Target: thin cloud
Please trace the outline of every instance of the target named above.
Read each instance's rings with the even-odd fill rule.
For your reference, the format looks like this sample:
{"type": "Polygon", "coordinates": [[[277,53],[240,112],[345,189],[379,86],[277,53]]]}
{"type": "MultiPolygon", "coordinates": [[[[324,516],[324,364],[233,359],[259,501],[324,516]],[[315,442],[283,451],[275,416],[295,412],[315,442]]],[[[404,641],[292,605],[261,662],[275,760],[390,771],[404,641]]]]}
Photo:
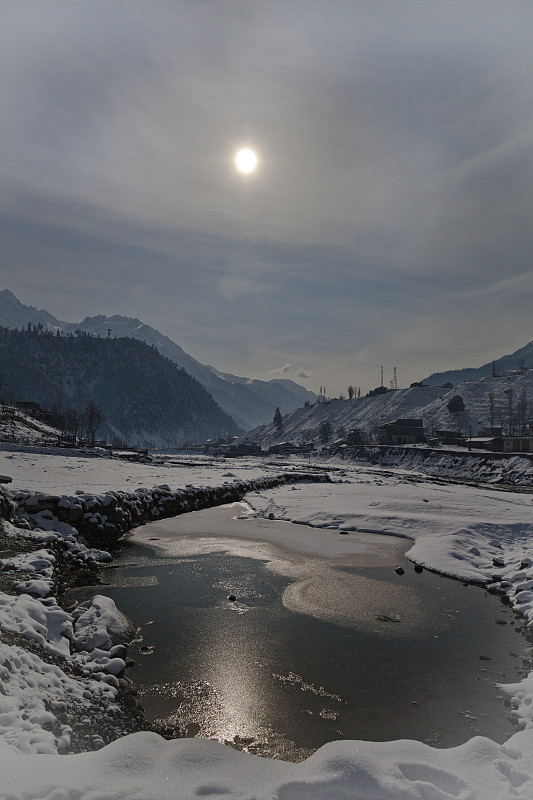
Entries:
{"type": "Polygon", "coordinates": [[[533,247],[533,69],[530,38],[533,5],[519,2],[422,3],[412,0],[362,4],[350,0],[195,3],[186,0],[146,5],[122,1],[74,4],[30,0],[7,4],[0,29],[0,91],[2,99],[3,153],[0,217],[5,285],[26,301],[67,320],[95,313],[124,313],[160,328],[196,357],[225,371],[255,377],[280,376],[308,380],[312,373],[293,365],[309,363],[334,395],[352,384],[374,387],[381,362],[397,364],[406,383],[426,375],[428,354],[435,351],[434,371],[492,357],[495,339],[510,353],[532,336],[528,289],[533,247]],[[243,141],[262,153],[258,174],[245,182],[233,170],[232,154],[243,141]]]}

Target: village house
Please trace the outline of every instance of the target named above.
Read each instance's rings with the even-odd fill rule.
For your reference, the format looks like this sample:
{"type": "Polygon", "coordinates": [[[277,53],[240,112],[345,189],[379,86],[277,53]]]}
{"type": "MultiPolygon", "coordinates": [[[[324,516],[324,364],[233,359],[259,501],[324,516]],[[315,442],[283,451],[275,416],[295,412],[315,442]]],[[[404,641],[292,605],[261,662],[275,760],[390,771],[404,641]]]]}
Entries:
{"type": "Polygon", "coordinates": [[[382,444],[392,444],[397,445],[423,443],[425,439],[422,419],[405,419],[399,418],[394,422],[386,423],[379,426],[379,442],[382,444]]]}

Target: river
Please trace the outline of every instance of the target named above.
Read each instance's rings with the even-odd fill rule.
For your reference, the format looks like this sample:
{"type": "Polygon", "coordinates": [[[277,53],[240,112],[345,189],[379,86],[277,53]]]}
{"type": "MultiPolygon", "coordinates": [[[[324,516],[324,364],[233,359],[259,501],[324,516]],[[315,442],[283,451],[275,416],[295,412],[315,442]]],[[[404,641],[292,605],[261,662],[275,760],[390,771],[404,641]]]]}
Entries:
{"type": "Polygon", "coordinates": [[[508,698],[495,684],[516,681],[531,668],[531,645],[524,625],[512,610],[482,589],[425,571],[418,574],[404,555],[410,542],[392,537],[318,530],[277,521],[235,518],[246,514],[246,507],[239,504],[197,512],[143,526],[126,540],[112,566],[106,569],[102,590],[139,626],[139,638],[129,648],[136,665],[127,673],[138,688],[148,719],[190,736],[213,738],[261,755],[298,761],[328,741],[340,739],[386,740],[412,738],[440,747],[455,746],[480,733],[502,742],[517,728],[508,715],[508,698]]]}

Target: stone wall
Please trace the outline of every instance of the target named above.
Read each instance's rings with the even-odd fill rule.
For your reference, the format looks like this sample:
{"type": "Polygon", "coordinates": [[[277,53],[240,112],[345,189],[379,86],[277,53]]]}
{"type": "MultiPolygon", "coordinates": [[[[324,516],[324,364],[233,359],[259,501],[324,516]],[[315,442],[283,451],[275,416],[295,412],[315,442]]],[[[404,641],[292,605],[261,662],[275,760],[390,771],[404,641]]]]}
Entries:
{"type": "Polygon", "coordinates": [[[142,523],[241,500],[247,492],[268,489],[287,483],[300,481],[315,482],[329,482],[330,478],[325,474],[291,472],[275,476],[228,483],[215,487],[189,487],[173,490],[166,484],[149,489],[141,488],[133,492],[119,491],[109,491],[103,494],[77,493],[73,495],[56,495],[33,492],[0,490],[0,516],[22,520],[38,516],[40,520],[59,521],[73,526],[92,547],[110,547],[126,532],[142,523]]]}

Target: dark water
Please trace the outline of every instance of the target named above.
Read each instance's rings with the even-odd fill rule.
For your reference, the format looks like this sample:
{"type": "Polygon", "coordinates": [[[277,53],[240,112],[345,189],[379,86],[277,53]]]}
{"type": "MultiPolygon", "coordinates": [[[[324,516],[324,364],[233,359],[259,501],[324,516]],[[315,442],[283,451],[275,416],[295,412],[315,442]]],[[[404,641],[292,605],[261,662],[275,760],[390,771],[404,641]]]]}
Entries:
{"type": "MultiPolygon", "coordinates": [[[[400,577],[389,567],[355,566],[335,565],[333,572],[355,586],[369,587],[382,600],[383,613],[361,614],[346,625],[333,624],[305,613],[290,611],[282,604],[282,593],[291,581],[267,569],[264,561],[222,553],[175,558],[143,544],[126,543],[116,568],[107,571],[105,592],[140,628],[140,638],[129,650],[137,664],[128,673],[138,688],[149,720],[160,719],[190,734],[231,742],[259,754],[297,760],[332,739],[387,740],[411,737],[443,748],[459,744],[480,733],[501,742],[517,729],[508,716],[508,698],[494,683],[516,681],[526,672],[528,643],[520,620],[496,598],[477,588],[427,572],[418,575],[402,555],[396,558],[407,571],[400,577]],[[236,603],[227,597],[236,594],[236,603]]],[[[324,583],[324,592],[335,592],[335,584],[324,583]]]]}

